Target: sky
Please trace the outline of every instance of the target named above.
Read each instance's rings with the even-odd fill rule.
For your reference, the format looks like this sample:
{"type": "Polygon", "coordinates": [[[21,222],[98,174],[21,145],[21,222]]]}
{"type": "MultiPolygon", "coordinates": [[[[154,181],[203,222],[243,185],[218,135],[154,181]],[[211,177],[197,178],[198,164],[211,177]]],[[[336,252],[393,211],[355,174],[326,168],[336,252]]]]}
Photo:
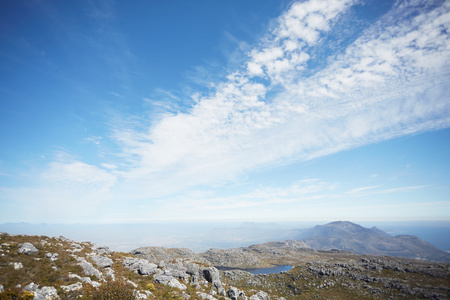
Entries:
{"type": "Polygon", "coordinates": [[[415,221],[450,220],[450,2],[433,0],[313,0],[305,1],[251,0],[208,1],[204,0],[142,1],[69,1],[8,0],[0,2],[0,222],[63,223],[125,223],[167,221],[415,221]]]}

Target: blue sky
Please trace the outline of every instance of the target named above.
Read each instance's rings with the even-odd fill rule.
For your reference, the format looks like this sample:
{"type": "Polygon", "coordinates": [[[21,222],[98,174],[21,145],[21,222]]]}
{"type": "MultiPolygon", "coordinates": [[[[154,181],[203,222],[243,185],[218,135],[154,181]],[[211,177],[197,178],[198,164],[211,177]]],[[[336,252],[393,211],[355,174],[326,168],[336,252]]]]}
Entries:
{"type": "Polygon", "coordinates": [[[450,220],[450,3],[446,1],[396,1],[342,0],[278,1],[273,0],[225,1],[8,1],[0,3],[0,139],[0,222],[96,223],[160,221],[164,220],[323,221],[344,220],[363,221],[450,220]]]}

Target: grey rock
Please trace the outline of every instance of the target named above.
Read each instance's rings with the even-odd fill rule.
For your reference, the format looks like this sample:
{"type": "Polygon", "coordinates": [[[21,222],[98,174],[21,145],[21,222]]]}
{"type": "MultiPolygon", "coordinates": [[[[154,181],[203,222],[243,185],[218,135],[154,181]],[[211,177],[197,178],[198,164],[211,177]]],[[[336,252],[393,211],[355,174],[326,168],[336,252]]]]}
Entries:
{"type": "Polygon", "coordinates": [[[76,243],[73,243],[71,244],[72,248],[81,249],[83,248],[80,244],[76,243]]]}
{"type": "Polygon", "coordinates": [[[268,294],[262,291],[259,291],[257,294],[253,295],[248,299],[250,300],[269,300],[269,298],[268,294]]]}
{"type": "Polygon", "coordinates": [[[41,300],[54,299],[58,298],[57,290],[53,287],[51,287],[45,286],[39,289],[38,285],[32,282],[24,287],[22,291],[26,291],[33,292],[34,296],[34,300],[41,300]]]}
{"type": "Polygon", "coordinates": [[[186,269],[186,273],[187,273],[192,276],[200,276],[200,268],[198,264],[194,263],[188,263],[186,264],[185,264],[187,271],[186,269]]]}
{"type": "Polygon", "coordinates": [[[33,282],[31,282],[31,283],[25,286],[22,290],[22,291],[26,291],[33,292],[33,293],[38,290],[39,286],[33,282]]]}
{"type": "Polygon", "coordinates": [[[3,285],[0,285],[0,293],[4,292],[4,288],[3,285]]]}
{"type": "Polygon", "coordinates": [[[237,300],[237,299],[239,295],[239,290],[235,287],[233,287],[231,286],[228,291],[227,294],[228,297],[232,300],[237,300]]]}
{"type": "Polygon", "coordinates": [[[129,280],[127,280],[127,283],[131,285],[135,288],[139,287],[137,286],[139,285],[129,280]]]}
{"type": "Polygon", "coordinates": [[[202,270],[203,276],[208,282],[211,282],[212,286],[218,289],[222,287],[222,284],[220,280],[220,275],[218,269],[214,267],[207,267],[209,268],[205,268],[202,270]]]}
{"type": "Polygon", "coordinates": [[[100,283],[96,281],[92,281],[89,277],[82,277],[81,280],[83,282],[91,284],[94,287],[99,287],[101,284],[100,283]]]}
{"type": "Polygon", "coordinates": [[[138,270],[138,274],[143,275],[152,275],[161,271],[158,269],[156,264],[153,264],[148,262],[146,263],[140,264],[138,270]]]}
{"type": "Polygon", "coordinates": [[[77,282],[77,283],[66,286],[61,286],[62,289],[66,292],[75,291],[81,289],[83,286],[81,282],[77,282]]]}
{"type": "Polygon", "coordinates": [[[199,293],[198,296],[201,298],[199,299],[213,300],[217,300],[217,298],[213,297],[214,296],[201,292],[203,293],[199,293]]]}
{"type": "Polygon", "coordinates": [[[25,242],[18,251],[18,253],[30,255],[38,252],[38,249],[32,244],[28,242],[25,242]]]}
{"type": "Polygon", "coordinates": [[[88,262],[83,258],[79,259],[82,260],[77,264],[80,265],[82,267],[85,274],[86,275],[91,276],[95,276],[99,279],[103,278],[102,277],[100,271],[94,268],[92,264],[88,262]]]}
{"type": "Polygon", "coordinates": [[[12,264],[15,270],[21,269],[23,268],[23,264],[19,262],[13,262],[15,263],[10,263],[11,266],[12,264]]]}
{"type": "Polygon", "coordinates": [[[170,287],[177,288],[181,290],[183,290],[187,289],[186,285],[182,284],[175,278],[171,276],[159,273],[154,276],[154,282],[166,285],[170,287]]]}
{"type": "Polygon", "coordinates": [[[161,271],[158,269],[156,264],[151,263],[148,261],[144,259],[126,257],[124,261],[123,260],[123,265],[126,267],[131,271],[136,271],[138,274],[143,275],[152,275],[161,271]]]}
{"type": "Polygon", "coordinates": [[[102,246],[95,246],[91,249],[93,250],[99,254],[109,254],[113,252],[113,251],[108,248],[110,247],[102,246]]]}
{"type": "Polygon", "coordinates": [[[92,259],[98,267],[103,268],[111,267],[113,263],[113,262],[110,258],[100,255],[96,255],[92,256],[92,259]]]}
{"type": "Polygon", "coordinates": [[[163,274],[185,280],[188,280],[190,275],[187,272],[188,269],[181,263],[168,263],[163,270],[163,274]]]}
{"type": "Polygon", "coordinates": [[[220,276],[218,271],[219,270],[214,267],[203,268],[203,276],[207,281],[211,283],[215,281],[220,281],[220,276]]]}
{"type": "Polygon", "coordinates": [[[47,286],[45,286],[41,288],[41,289],[34,293],[34,300],[41,300],[54,299],[58,298],[58,294],[56,288],[47,286]]]}

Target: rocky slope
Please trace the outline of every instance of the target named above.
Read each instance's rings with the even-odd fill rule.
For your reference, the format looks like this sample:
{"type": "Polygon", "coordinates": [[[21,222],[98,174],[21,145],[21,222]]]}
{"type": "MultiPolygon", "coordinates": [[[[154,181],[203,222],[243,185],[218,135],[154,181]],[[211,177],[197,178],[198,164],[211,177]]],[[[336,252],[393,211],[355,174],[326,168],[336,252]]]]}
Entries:
{"type": "Polygon", "coordinates": [[[213,249],[199,254],[183,248],[146,247],[137,249],[129,253],[120,253],[86,242],[82,243],[71,241],[62,237],[56,238],[33,236],[15,236],[0,234],[0,299],[106,299],[232,299],[236,300],[345,299],[450,299],[450,264],[380,256],[360,255],[346,251],[332,250],[314,250],[301,241],[272,242],[229,250],[213,249]],[[242,268],[246,267],[269,266],[274,264],[293,265],[289,271],[276,274],[262,275],[253,275],[243,270],[219,271],[214,265],[225,265],[242,268]]]}

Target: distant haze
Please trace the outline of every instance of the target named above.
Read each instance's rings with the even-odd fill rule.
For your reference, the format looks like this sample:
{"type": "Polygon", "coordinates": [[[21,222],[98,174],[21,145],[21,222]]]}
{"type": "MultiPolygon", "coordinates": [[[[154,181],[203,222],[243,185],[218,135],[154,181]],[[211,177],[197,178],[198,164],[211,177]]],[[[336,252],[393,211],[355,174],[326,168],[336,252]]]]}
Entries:
{"type": "MultiPolygon", "coordinates": [[[[108,224],[102,225],[72,224],[68,225],[15,223],[0,224],[0,231],[12,234],[22,234],[56,236],[62,235],[68,238],[78,241],[89,241],[101,245],[106,245],[117,251],[129,251],[138,247],[145,246],[186,247],[196,252],[202,252],[210,248],[227,248],[242,247],[270,241],[282,241],[291,238],[291,230],[306,228],[324,224],[320,222],[284,222],[268,223],[210,222],[156,222],[154,223],[132,224],[108,224]]],[[[418,222],[414,223],[399,222],[395,223],[360,223],[367,228],[375,226],[393,235],[398,235],[402,234],[415,235],[424,240],[443,250],[450,251],[450,222],[418,222]]]]}

